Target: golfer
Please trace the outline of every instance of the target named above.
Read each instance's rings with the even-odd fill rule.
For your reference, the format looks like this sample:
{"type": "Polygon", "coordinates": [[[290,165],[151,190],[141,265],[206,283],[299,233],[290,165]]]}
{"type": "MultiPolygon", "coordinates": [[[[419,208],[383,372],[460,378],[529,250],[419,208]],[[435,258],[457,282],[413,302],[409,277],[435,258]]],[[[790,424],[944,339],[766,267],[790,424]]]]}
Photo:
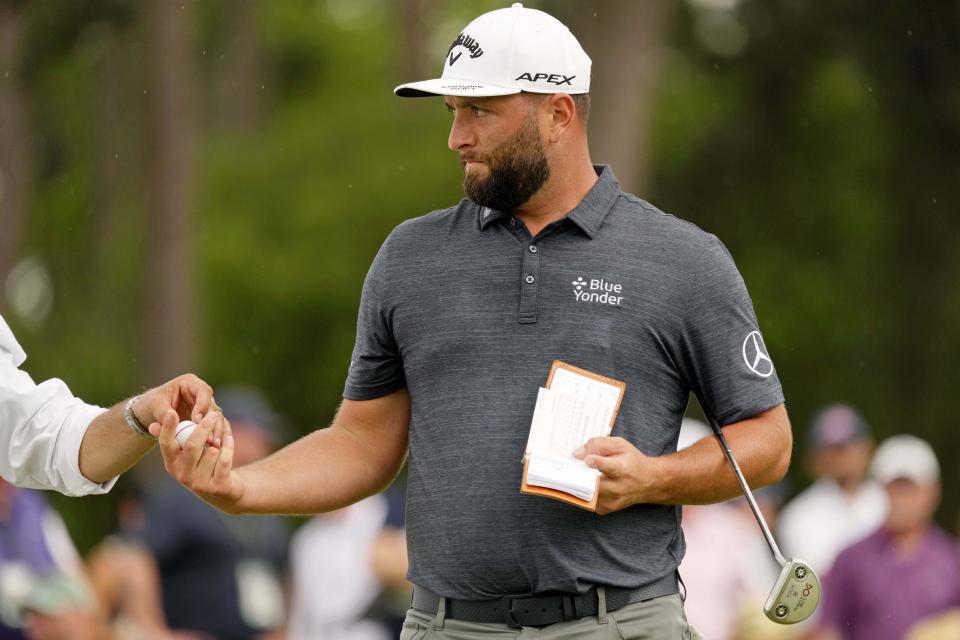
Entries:
{"type": "Polygon", "coordinates": [[[790,462],[791,432],[781,388],[742,280],[728,252],[715,237],[621,190],[610,166],[592,164],[586,140],[591,62],[569,30],[552,16],[517,5],[481,15],[452,40],[440,78],[397,87],[398,96],[443,96],[452,121],[448,144],[462,163],[466,200],[403,223],[384,242],[369,271],[362,294],[356,341],[341,406],[331,428],[317,431],[259,462],[233,470],[231,436],[225,435],[222,450],[179,452],[168,420],[159,438],[168,471],[203,498],[230,513],[309,513],[339,508],[385,488],[399,470],[409,447],[407,529],[413,599],[402,638],[455,639],[520,636],[524,628],[537,627],[537,638],[696,638],[685,619],[676,570],[684,554],[679,505],[716,502],[739,494],[740,487],[715,439],[708,439],[676,454],[678,432],[691,390],[722,426],[751,485],[758,487],[781,480],[790,462]],[[520,494],[521,462],[538,391],[556,359],[627,383],[613,436],[587,441],[577,455],[602,472],[596,514],[547,498],[520,494]]]}
{"type": "Polygon", "coordinates": [[[135,464],[157,441],[148,431],[152,424],[155,433],[159,432],[160,421],[168,412],[173,420],[192,418],[199,421],[209,414],[207,435],[212,434],[213,441],[222,433],[223,425],[219,412],[208,412],[213,405],[212,389],[204,382],[192,374],[184,375],[119,404],[109,410],[85,403],[74,396],[62,381],[53,378],[36,385],[27,373],[19,369],[27,357],[4,320],[0,316],[0,452],[0,477],[13,484],[36,489],[52,489],[71,496],[105,493],[113,486],[118,475],[135,464]]]}

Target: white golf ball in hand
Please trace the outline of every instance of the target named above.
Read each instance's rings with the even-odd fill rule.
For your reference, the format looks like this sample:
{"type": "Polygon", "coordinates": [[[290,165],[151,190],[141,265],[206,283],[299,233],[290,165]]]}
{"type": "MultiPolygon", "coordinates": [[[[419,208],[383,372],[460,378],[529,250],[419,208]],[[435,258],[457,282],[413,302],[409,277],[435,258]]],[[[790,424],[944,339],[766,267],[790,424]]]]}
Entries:
{"type": "Polygon", "coordinates": [[[185,446],[186,442],[197,426],[197,424],[190,420],[184,420],[179,423],[176,428],[175,435],[177,442],[182,450],[185,446]]]}

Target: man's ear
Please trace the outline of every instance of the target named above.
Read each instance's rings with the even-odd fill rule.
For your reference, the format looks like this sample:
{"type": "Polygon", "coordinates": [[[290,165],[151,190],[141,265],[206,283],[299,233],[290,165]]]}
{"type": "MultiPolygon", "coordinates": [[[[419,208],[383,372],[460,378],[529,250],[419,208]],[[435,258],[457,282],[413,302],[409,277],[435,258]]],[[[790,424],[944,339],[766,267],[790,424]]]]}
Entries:
{"type": "Polygon", "coordinates": [[[576,106],[570,94],[559,93],[555,94],[548,94],[547,98],[542,101],[541,106],[548,123],[548,131],[547,138],[550,143],[557,143],[573,124],[577,117],[576,106]]]}

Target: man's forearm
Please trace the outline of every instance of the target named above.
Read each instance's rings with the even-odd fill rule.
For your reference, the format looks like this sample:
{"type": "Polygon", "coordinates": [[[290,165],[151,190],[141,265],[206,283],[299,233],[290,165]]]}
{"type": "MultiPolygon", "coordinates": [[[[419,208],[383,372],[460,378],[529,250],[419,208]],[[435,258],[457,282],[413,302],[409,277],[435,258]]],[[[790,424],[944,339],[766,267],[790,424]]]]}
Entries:
{"type": "Polygon", "coordinates": [[[79,464],[81,473],[92,482],[103,483],[121,474],[137,463],[155,445],[155,440],[138,436],[130,429],[123,416],[124,401],[96,417],[89,425],[83,438],[79,453],[79,464]]]}
{"type": "MultiPolygon", "coordinates": [[[[740,495],[741,487],[717,437],[712,434],[683,451],[654,459],[657,479],[652,502],[663,504],[706,504],[718,502],[740,495]]],[[[757,488],[778,482],[783,478],[789,465],[792,448],[792,435],[789,420],[784,406],[780,405],[761,414],[723,428],[723,433],[751,488],[757,488]]]]}
{"type": "Polygon", "coordinates": [[[264,459],[240,468],[234,468],[235,441],[228,422],[221,414],[213,412],[204,417],[182,448],[176,443],[174,417],[168,413],[159,429],[159,441],[165,467],[174,478],[205,501],[228,513],[254,513],[307,514],[339,509],[385,488],[397,474],[406,456],[410,416],[410,397],[405,388],[390,394],[369,400],[344,400],[331,427],[313,432],[264,459]],[[221,429],[223,434],[222,446],[203,447],[204,438],[215,429],[221,429]]]}
{"type": "Polygon", "coordinates": [[[406,451],[406,441],[377,443],[367,440],[344,427],[335,424],[329,428],[315,431],[266,458],[236,470],[243,481],[244,492],[239,504],[227,510],[233,513],[256,513],[307,514],[331,511],[344,507],[386,488],[395,477],[403,463],[406,451]]]}

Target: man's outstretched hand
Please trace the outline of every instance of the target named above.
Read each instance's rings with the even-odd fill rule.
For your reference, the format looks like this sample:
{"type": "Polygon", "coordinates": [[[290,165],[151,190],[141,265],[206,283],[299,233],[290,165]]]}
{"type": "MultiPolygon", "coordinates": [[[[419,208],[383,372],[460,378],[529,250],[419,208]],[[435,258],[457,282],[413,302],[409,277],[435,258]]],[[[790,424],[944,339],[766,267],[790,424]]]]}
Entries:
{"type": "Polygon", "coordinates": [[[176,439],[176,428],[179,421],[177,413],[171,410],[164,415],[159,430],[158,439],[166,470],[175,479],[206,502],[227,513],[237,513],[239,504],[244,492],[244,482],[233,468],[234,440],[229,423],[219,410],[210,411],[197,423],[197,427],[187,440],[182,449],[176,439]],[[211,443],[218,437],[213,434],[220,434],[218,443],[211,443]]]}

